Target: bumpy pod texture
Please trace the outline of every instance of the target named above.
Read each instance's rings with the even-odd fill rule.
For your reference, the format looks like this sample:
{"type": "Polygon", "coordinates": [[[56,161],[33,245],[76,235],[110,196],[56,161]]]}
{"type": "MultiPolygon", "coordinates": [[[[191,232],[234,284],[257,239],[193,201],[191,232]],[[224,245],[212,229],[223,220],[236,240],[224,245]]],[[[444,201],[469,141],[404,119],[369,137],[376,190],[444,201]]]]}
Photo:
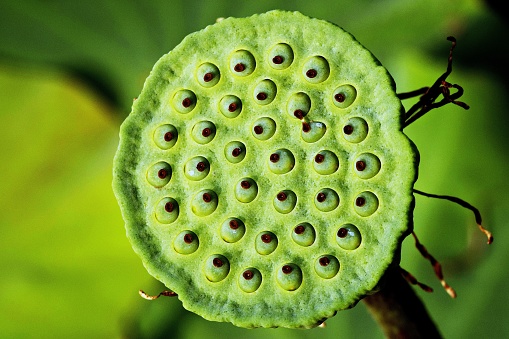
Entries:
{"type": "Polygon", "coordinates": [[[412,187],[416,178],[418,155],[410,140],[402,132],[402,106],[395,93],[394,83],[385,68],[349,34],[333,24],[294,12],[274,11],[246,18],[229,18],[188,36],[173,50],[157,62],[130,114],[121,127],[119,147],[114,162],[114,189],[126,223],[127,236],[149,272],[176,293],[186,308],[210,320],[231,322],[241,327],[313,327],[340,310],[352,307],[359,299],[375,290],[388,267],[398,259],[401,241],[410,232],[413,204],[412,187]]]}

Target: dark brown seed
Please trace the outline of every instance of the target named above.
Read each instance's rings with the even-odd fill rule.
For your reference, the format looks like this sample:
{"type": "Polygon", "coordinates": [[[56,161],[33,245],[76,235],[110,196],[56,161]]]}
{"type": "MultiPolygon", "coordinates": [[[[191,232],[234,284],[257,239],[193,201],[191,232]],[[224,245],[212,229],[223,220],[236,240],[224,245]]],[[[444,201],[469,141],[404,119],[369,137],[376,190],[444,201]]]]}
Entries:
{"type": "Polygon", "coordinates": [[[348,235],[348,231],[347,229],[342,227],[338,230],[337,235],[340,238],[344,238],[348,235]]]}
{"type": "Polygon", "coordinates": [[[356,164],[356,168],[358,171],[362,171],[365,170],[366,166],[366,163],[363,161],[357,161],[356,164]]]}
{"type": "Polygon", "coordinates": [[[327,257],[321,257],[319,260],[319,264],[324,267],[329,265],[330,261],[331,260],[327,257]]]}
{"type": "Polygon", "coordinates": [[[270,161],[273,163],[277,163],[280,159],[280,158],[279,154],[275,153],[274,153],[270,155],[270,161]]]}
{"type": "Polygon", "coordinates": [[[279,55],[275,56],[274,56],[272,60],[274,64],[278,64],[278,65],[283,63],[284,61],[284,57],[279,55]]]}
{"type": "Polygon", "coordinates": [[[244,189],[249,189],[251,187],[251,183],[249,181],[245,180],[244,180],[242,181],[241,182],[241,187],[244,189]]]}
{"type": "Polygon", "coordinates": [[[169,213],[171,213],[173,211],[174,207],[173,203],[171,202],[167,202],[164,207],[165,211],[169,213]]]}
{"type": "Polygon", "coordinates": [[[242,149],[240,148],[236,148],[232,150],[232,156],[235,157],[239,156],[242,152],[242,149]]]}
{"type": "Polygon", "coordinates": [[[194,239],[193,235],[189,233],[186,233],[183,238],[184,242],[188,244],[192,243],[194,239]]]}
{"type": "Polygon", "coordinates": [[[206,73],[203,78],[203,79],[205,82],[209,82],[214,78],[214,74],[209,72],[210,73],[206,73]]]}
{"type": "Polygon", "coordinates": [[[298,109],[294,111],[294,116],[297,118],[301,120],[301,118],[302,120],[304,116],[304,112],[302,110],[298,109]]]}
{"type": "Polygon", "coordinates": [[[321,192],[317,194],[317,201],[321,203],[325,201],[326,199],[326,194],[322,192],[321,192]]]}
{"type": "Polygon", "coordinates": [[[233,112],[237,110],[237,103],[234,102],[232,103],[228,106],[228,111],[233,112]]]}
{"type": "Polygon", "coordinates": [[[281,201],[285,201],[287,198],[287,197],[286,193],[282,192],[279,192],[277,195],[277,200],[281,201]]]}
{"type": "Polygon", "coordinates": [[[364,197],[357,197],[355,202],[356,206],[361,207],[365,205],[366,201],[364,197]]]}
{"type": "Polygon", "coordinates": [[[166,132],[164,135],[164,139],[166,142],[170,142],[173,138],[173,134],[170,132],[166,132]]]}
{"type": "Polygon", "coordinates": [[[296,234],[300,234],[299,235],[304,233],[305,231],[305,227],[303,225],[299,225],[295,227],[294,231],[296,234]]]}
{"type": "Polygon", "coordinates": [[[293,270],[293,268],[292,267],[288,265],[284,265],[282,268],[282,272],[285,274],[290,274],[293,270]]]}
{"type": "Polygon", "coordinates": [[[208,193],[204,193],[202,197],[203,201],[207,203],[211,202],[212,198],[212,196],[208,193]]]}
{"type": "Polygon", "coordinates": [[[235,230],[239,228],[239,224],[238,224],[237,220],[230,220],[229,225],[231,229],[235,230]]]}
{"type": "Polygon", "coordinates": [[[189,98],[185,98],[184,100],[183,98],[182,105],[185,109],[186,108],[190,107],[192,104],[193,103],[191,99],[189,98]]]}
{"type": "Polygon", "coordinates": [[[213,261],[213,265],[218,268],[222,267],[223,265],[223,261],[219,258],[214,258],[213,261]]]}
{"type": "Polygon", "coordinates": [[[270,234],[262,234],[261,236],[261,240],[265,243],[270,243],[272,240],[272,238],[270,234]]]}
{"type": "Polygon", "coordinates": [[[204,128],[202,131],[202,136],[204,137],[208,137],[212,134],[212,130],[209,128],[204,128]]]}
{"type": "Polygon", "coordinates": [[[310,78],[315,78],[317,76],[318,72],[314,69],[310,69],[306,71],[306,76],[310,78]]]}
{"type": "Polygon", "coordinates": [[[302,123],[302,128],[303,132],[308,133],[311,129],[311,127],[309,123],[305,122],[302,123]]]}
{"type": "Polygon", "coordinates": [[[205,163],[203,162],[199,162],[196,167],[196,168],[199,172],[203,172],[207,167],[205,163]]]}
{"type": "Polygon", "coordinates": [[[317,163],[321,163],[323,162],[325,158],[324,155],[320,154],[317,154],[315,157],[315,162],[317,163]]]}
{"type": "Polygon", "coordinates": [[[344,126],[343,131],[346,135],[350,135],[352,134],[354,130],[353,126],[349,125],[345,125],[347,126],[344,126]]]}
{"type": "Polygon", "coordinates": [[[263,92],[261,92],[257,94],[256,97],[257,99],[261,101],[266,100],[268,96],[267,93],[263,92]]]}
{"type": "Polygon", "coordinates": [[[254,132],[258,135],[263,133],[263,127],[259,125],[258,125],[254,127],[254,132]]]}
{"type": "Polygon", "coordinates": [[[344,94],[340,93],[336,93],[338,94],[335,94],[334,98],[337,102],[341,103],[345,101],[346,98],[344,94]]]}
{"type": "Polygon", "coordinates": [[[243,63],[239,63],[234,66],[234,70],[237,72],[243,72],[246,68],[246,67],[243,63]]]}
{"type": "Polygon", "coordinates": [[[243,278],[247,280],[251,280],[252,279],[254,275],[252,271],[248,270],[247,270],[243,272],[243,278]]]}
{"type": "Polygon", "coordinates": [[[163,168],[158,171],[158,177],[161,179],[165,179],[167,177],[168,173],[168,171],[167,170],[163,168]]]}

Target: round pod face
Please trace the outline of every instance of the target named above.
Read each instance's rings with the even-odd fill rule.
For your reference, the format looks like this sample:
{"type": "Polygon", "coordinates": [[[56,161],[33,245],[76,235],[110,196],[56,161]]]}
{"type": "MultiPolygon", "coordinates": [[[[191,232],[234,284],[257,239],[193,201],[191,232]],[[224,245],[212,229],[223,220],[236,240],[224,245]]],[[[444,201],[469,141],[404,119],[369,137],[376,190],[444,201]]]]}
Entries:
{"type": "Polygon", "coordinates": [[[401,241],[408,234],[413,205],[412,187],[416,177],[418,155],[411,142],[402,132],[403,109],[390,76],[374,57],[349,34],[331,23],[309,18],[297,12],[273,11],[247,18],[229,18],[188,36],[173,50],[158,61],[121,129],[119,146],[114,163],[114,189],[126,223],[127,235],[149,272],[178,294],[184,307],[210,320],[231,322],[241,327],[313,327],[340,310],[350,308],[365,295],[377,288],[384,273],[399,255],[401,241]]]}

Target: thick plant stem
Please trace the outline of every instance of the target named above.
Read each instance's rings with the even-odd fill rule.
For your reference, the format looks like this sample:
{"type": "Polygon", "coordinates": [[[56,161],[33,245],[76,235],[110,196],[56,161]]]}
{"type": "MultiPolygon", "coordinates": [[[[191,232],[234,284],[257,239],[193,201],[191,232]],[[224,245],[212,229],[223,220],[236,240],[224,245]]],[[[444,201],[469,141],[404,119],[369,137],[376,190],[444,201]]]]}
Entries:
{"type": "Polygon", "coordinates": [[[405,280],[397,269],[387,272],[387,280],[385,286],[378,292],[363,299],[370,312],[382,329],[387,338],[442,338],[436,326],[433,322],[423,304],[407,281],[405,280]]]}

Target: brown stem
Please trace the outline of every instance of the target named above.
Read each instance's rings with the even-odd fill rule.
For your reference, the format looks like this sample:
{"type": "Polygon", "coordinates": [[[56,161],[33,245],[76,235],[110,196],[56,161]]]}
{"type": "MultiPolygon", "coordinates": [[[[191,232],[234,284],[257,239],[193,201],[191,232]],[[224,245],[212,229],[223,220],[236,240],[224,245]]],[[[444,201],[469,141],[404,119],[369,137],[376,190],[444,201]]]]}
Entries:
{"type": "Polygon", "coordinates": [[[387,273],[387,278],[385,286],[378,292],[372,295],[365,297],[363,301],[374,318],[379,324],[387,338],[441,338],[440,333],[430,317],[424,305],[412,288],[397,269],[393,269],[387,273]]]}

